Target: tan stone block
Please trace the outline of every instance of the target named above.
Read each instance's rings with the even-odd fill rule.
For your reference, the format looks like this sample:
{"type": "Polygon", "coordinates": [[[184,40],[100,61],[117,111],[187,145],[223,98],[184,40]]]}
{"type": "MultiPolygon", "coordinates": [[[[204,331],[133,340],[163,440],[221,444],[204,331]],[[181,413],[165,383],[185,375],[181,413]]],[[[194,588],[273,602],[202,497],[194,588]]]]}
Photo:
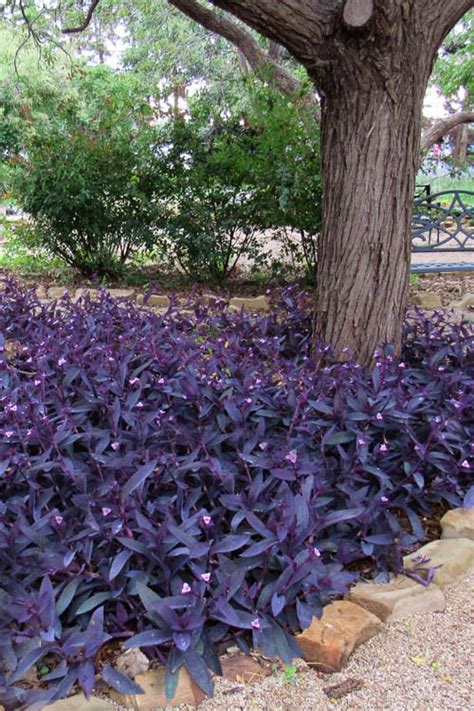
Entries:
{"type": "Polygon", "coordinates": [[[88,296],[90,300],[94,300],[98,299],[100,292],[98,289],[80,288],[75,291],[74,300],[76,301],[87,296],[88,296]]]}
{"type": "Polygon", "coordinates": [[[135,295],[135,291],[132,289],[123,289],[116,288],[112,289],[107,289],[107,293],[110,297],[119,299],[132,299],[135,295]]]}
{"type": "Polygon", "coordinates": [[[442,308],[442,304],[440,295],[436,293],[428,292],[424,292],[416,295],[414,299],[414,303],[427,310],[432,310],[442,308]]]}
{"type": "Polygon", "coordinates": [[[193,681],[185,669],[181,667],[177,688],[174,696],[171,701],[166,699],[164,687],[164,679],[165,671],[163,667],[137,676],[135,680],[142,688],[145,693],[136,695],[122,695],[110,688],[109,694],[123,706],[134,711],[155,711],[163,707],[178,706],[179,704],[198,705],[206,696],[193,681]]]}
{"type": "Polygon", "coordinates": [[[46,710],[51,711],[113,711],[114,707],[113,704],[102,699],[93,696],[92,695],[88,701],[83,694],[78,694],[55,702],[45,707],[46,710]]]}
{"type": "Polygon", "coordinates": [[[439,587],[433,584],[426,587],[404,576],[396,576],[388,584],[368,583],[358,583],[345,595],[346,599],[362,607],[378,617],[385,622],[391,622],[425,612],[440,612],[445,609],[446,601],[443,593],[439,587]]]}
{"type": "Polygon", "coordinates": [[[416,571],[423,579],[428,579],[428,568],[437,567],[434,574],[433,582],[442,589],[463,579],[474,569],[474,541],[464,538],[446,539],[433,541],[425,545],[413,553],[404,557],[403,562],[406,569],[410,570],[420,565],[424,568],[416,571]],[[426,563],[421,564],[421,558],[430,559],[426,563]]]}
{"type": "Polygon", "coordinates": [[[48,288],[47,293],[48,298],[51,299],[59,299],[63,298],[64,295],[68,295],[69,293],[68,288],[63,286],[61,287],[54,287],[48,288]]]}
{"type": "Polygon", "coordinates": [[[318,670],[331,672],[341,670],[354,650],[361,644],[382,630],[383,624],[378,617],[352,602],[343,600],[334,602],[324,608],[321,619],[314,618],[309,628],[297,636],[297,642],[302,650],[304,659],[315,666],[318,670]]]}
{"type": "Polygon", "coordinates": [[[151,294],[148,298],[145,303],[145,295],[139,294],[136,299],[138,304],[142,304],[148,307],[153,308],[164,308],[168,309],[170,305],[170,298],[166,295],[151,294]]]}
{"type": "Polygon", "coordinates": [[[474,541],[474,507],[468,509],[458,508],[448,511],[441,519],[442,534],[441,539],[451,539],[466,538],[474,541]]]}
{"type": "Polygon", "coordinates": [[[250,311],[258,311],[256,310],[268,311],[270,308],[270,303],[268,297],[263,295],[253,298],[235,297],[231,299],[230,304],[231,309],[237,309],[239,310],[243,308],[250,311]]]}

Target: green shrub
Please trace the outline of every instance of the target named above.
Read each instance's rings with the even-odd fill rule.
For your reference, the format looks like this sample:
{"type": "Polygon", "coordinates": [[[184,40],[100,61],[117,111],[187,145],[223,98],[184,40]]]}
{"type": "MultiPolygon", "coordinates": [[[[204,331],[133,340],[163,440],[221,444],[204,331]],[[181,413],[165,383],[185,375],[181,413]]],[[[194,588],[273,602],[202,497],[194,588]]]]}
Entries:
{"type": "Polygon", "coordinates": [[[14,197],[31,218],[37,244],[88,276],[116,275],[129,257],[136,251],[151,246],[153,239],[153,212],[151,203],[154,177],[150,174],[148,110],[135,87],[129,85],[130,79],[126,76],[117,77],[110,71],[101,67],[76,78],[78,97],[66,103],[50,121],[34,124],[24,137],[25,157],[17,164],[13,181],[14,197]]]}

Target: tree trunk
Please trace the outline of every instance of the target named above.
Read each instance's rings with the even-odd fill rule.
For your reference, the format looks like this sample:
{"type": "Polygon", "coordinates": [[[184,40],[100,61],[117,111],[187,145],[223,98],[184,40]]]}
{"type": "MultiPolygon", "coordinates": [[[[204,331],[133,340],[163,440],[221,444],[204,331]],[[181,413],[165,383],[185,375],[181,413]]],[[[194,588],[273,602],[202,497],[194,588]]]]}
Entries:
{"type": "Polygon", "coordinates": [[[361,63],[356,67],[352,62],[352,72],[344,75],[341,68],[335,78],[325,82],[322,121],[323,228],[318,248],[317,285],[315,323],[316,336],[331,344],[338,358],[347,359],[347,349],[353,352],[361,363],[370,364],[376,347],[385,343],[393,343],[398,354],[401,344],[401,328],[409,281],[411,240],[410,236],[411,210],[418,164],[422,102],[429,69],[415,72],[389,87],[374,80],[373,71],[361,63]]]}

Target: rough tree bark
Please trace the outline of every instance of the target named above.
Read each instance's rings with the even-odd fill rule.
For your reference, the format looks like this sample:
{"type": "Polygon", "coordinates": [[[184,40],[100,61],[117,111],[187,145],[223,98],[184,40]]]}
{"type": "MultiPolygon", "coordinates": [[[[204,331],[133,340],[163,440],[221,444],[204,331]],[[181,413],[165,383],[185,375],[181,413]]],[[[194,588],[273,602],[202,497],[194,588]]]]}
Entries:
{"type": "Polygon", "coordinates": [[[369,364],[378,345],[388,342],[394,344],[396,352],[400,352],[402,319],[409,284],[411,207],[419,156],[422,102],[437,49],[451,27],[474,3],[465,0],[347,0],[338,3],[327,0],[287,0],[281,3],[265,0],[209,0],[212,4],[229,11],[272,39],[281,42],[306,67],[322,98],[322,137],[323,225],[318,254],[318,284],[315,308],[315,334],[333,346],[338,357],[343,358],[348,347],[362,363],[369,364]]]}

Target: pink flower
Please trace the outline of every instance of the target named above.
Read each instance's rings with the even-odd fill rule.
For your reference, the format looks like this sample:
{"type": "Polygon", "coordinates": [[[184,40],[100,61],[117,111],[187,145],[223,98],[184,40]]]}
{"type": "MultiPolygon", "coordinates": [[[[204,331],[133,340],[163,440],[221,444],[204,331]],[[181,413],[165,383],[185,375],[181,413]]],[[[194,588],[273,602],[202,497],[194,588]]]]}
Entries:
{"type": "Polygon", "coordinates": [[[297,451],[293,449],[285,456],[285,459],[292,463],[292,464],[296,464],[298,457],[297,451]]]}
{"type": "Polygon", "coordinates": [[[35,379],[34,381],[34,385],[37,386],[41,385],[41,382],[43,382],[39,379],[35,379]]]}
{"type": "Polygon", "coordinates": [[[401,361],[398,365],[398,368],[403,369],[407,366],[402,362],[401,361]]]}
{"type": "Polygon", "coordinates": [[[248,404],[252,404],[252,399],[250,398],[248,398],[244,401],[248,404]]]}
{"type": "Polygon", "coordinates": [[[266,442],[262,442],[258,445],[261,450],[264,451],[267,449],[268,445],[268,443],[266,442]]]}
{"type": "Polygon", "coordinates": [[[386,444],[382,444],[380,447],[380,451],[386,453],[388,450],[388,448],[386,444]]]}
{"type": "Polygon", "coordinates": [[[363,438],[361,437],[357,439],[357,442],[359,446],[364,446],[366,444],[366,440],[363,438]]]}
{"type": "Polygon", "coordinates": [[[208,572],[206,573],[201,574],[201,578],[204,582],[209,583],[211,577],[211,573],[208,572]]]}
{"type": "Polygon", "coordinates": [[[62,366],[67,363],[67,360],[64,358],[60,358],[58,361],[58,366],[62,366]]]}
{"type": "Polygon", "coordinates": [[[139,378],[137,377],[133,377],[135,378],[129,379],[129,384],[133,386],[134,385],[139,382],[139,378]]]}
{"type": "Polygon", "coordinates": [[[14,432],[12,431],[7,431],[6,430],[5,435],[8,439],[12,437],[14,434],[14,432]]]}
{"type": "Polygon", "coordinates": [[[53,517],[54,522],[58,525],[61,525],[63,521],[64,520],[62,516],[58,515],[57,515],[53,517]]]}
{"type": "Polygon", "coordinates": [[[136,404],[136,407],[140,409],[144,407],[143,401],[142,403],[141,401],[136,404]]]}
{"type": "Polygon", "coordinates": [[[258,618],[254,618],[256,619],[252,620],[251,625],[253,629],[258,630],[261,628],[261,624],[259,619],[258,618]]]}
{"type": "Polygon", "coordinates": [[[113,442],[111,445],[112,449],[115,451],[120,448],[120,443],[118,442],[113,442]]]}
{"type": "Polygon", "coordinates": [[[466,459],[462,461],[461,466],[462,467],[468,469],[470,469],[470,465],[467,459],[466,459]]]}
{"type": "Polygon", "coordinates": [[[191,587],[186,583],[184,583],[181,590],[181,594],[189,594],[191,591],[191,587]]]}
{"type": "Polygon", "coordinates": [[[313,549],[313,554],[318,558],[322,557],[321,556],[321,553],[319,549],[315,547],[313,549]]]}
{"type": "Polygon", "coordinates": [[[209,526],[211,524],[212,520],[211,516],[205,515],[202,516],[202,521],[205,526],[209,526]]]}
{"type": "Polygon", "coordinates": [[[380,421],[383,420],[383,414],[379,412],[376,415],[376,419],[380,421]]]}
{"type": "Polygon", "coordinates": [[[441,372],[445,371],[445,367],[441,366],[439,368],[438,366],[438,371],[441,372]]]}
{"type": "Polygon", "coordinates": [[[384,503],[388,503],[389,501],[389,499],[385,496],[381,496],[381,501],[384,503]]]}
{"type": "Polygon", "coordinates": [[[107,507],[102,507],[102,509],[101,510],[104,517],[108,516],[112,511],[113,510],[107,507]]]}

